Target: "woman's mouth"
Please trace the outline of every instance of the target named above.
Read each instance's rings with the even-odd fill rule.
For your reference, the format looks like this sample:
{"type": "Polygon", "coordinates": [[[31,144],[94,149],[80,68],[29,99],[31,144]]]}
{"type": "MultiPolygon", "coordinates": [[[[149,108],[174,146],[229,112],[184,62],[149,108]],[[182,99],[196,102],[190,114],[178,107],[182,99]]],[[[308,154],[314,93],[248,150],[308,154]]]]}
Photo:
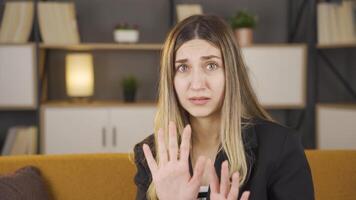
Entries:
{"type": "Polygon", "coordinates": [[[207,103],[209,103],[207,102],[211,99],[207,97],[191,97],[193,98],[189,98],[189,101],[194,104],[197,105],[203,105],[207,103]]]}

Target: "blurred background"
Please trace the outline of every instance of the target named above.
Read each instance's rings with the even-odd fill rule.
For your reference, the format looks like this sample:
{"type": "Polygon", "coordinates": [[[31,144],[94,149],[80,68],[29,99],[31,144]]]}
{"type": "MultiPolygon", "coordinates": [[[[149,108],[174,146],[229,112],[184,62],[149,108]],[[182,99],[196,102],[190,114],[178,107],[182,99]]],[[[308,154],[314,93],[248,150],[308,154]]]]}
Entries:
{"type": "Polygon", "coordinates": [[[56,154],[118,152],[131,152],[134,144],[153,133],[153,119],[156,109],[160,52],[164,40],[168,32],[179,21],[193,14],[215,14],[225,19],[233,29],[247,66],[252,84],[261,103],[278,122],[295,130],[301,135],[303,145],[307,149],[356,149],[356,22],[356,2],[351,0],[318,1],[314,0],[184,0],[111,0],[31,1],[0,0],[0,149],[3,155],[30,154],[56,154]]]}

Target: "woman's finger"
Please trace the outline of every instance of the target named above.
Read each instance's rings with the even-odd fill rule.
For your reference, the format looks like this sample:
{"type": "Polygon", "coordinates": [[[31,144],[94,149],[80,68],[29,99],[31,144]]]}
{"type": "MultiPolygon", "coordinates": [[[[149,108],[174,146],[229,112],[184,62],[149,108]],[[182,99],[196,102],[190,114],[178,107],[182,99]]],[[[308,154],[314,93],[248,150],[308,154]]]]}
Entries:
{"type": "Polygon", "coordinates": [[[146,144],[144,144],[143,147],[143,151],[147,162],[153,177],[154,177],[158,169],[157,163],[156,162],[148,145],[146,144]]]}
{"type": "Polygon", "coordinates": [[[240,200],[248,200],[250,195],[250,192],[249,191],[245,191],[242,195],[240,200]]]}
{"type": "Polygon", "coordinates": [[[209,180],[210,188],[212,193],[219,193],[219,183],[217,175],[213,164],[211,160],[209,158],[208,162],[209,176],[209,180]]]}
{"type": "Polygon", "coordinates": [[[239,190],[239,173],[237,172],[235,172],[232,177],[232,183],[229,194],[228,193],[228,198],[226,199],[231,200],[236,200],[238,198],[239,190]]]}
{"type": "Polygon", "coordinates": [[[220,188],[220,194],[224,194],[222,195],[226,198],[230,187],[229,174],[228,164],[227,160],[222,163],[221,171],[220,188]]]}
{"type": "Polygon", "coordinates": [[[161,127],[158,131],[158,149],[160,157],[158,158],[160,158],[159,163],[160,166],[165,165],[168,161],[168,157],[166,145],[164,135],[163,129],[161,127]]]}
{"type": "Polygon", "coordinates": [[[180,147],[180,160],[184,162],[188,162],[189,156],[190,141],[191,137],[191,129],[190,125],[187,125],[184,129],[182,135],[182,141],[180,147]]]}
{"type": "Polygon", "coordinates": [[[178,148],[177,139],[176,126],[174,122],[170,122],[169,125],[169,160],[171,161],[175,161],[177,160],[178,148]]]}
{"type": "Polygon", "coordinates": [[[201,180],[204,172],[204,168],[205,166],[206,160],[203,156],[199,156],[198,160],[197,161],[194,169],[193,176],[190,181],[193,185],[200,185],[201,180]]]}

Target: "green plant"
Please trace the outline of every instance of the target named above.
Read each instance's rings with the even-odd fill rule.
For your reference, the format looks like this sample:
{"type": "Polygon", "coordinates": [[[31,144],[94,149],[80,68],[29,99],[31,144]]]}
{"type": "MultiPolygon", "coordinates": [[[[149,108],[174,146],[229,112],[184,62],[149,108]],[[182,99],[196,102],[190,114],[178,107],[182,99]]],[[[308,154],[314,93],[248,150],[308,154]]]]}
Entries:
{"type": "Polygon", "coordinates": [[[249,13],[248,11],[244,10],[239,10],[241,11],[237,11],[237,12],[234,16],[229,19],[231,25],[233,29],[242,28],[255,28],[257,19],[255,15],[249,13]]]}
{"type": "Polygon", "coordinates": [[[122,86],[124,90],[125,91],[130,92],[128,91],[135,92],[138,87],[138,82],[135,76],[131,75],[124,77],[122,81],[122,86]]]}

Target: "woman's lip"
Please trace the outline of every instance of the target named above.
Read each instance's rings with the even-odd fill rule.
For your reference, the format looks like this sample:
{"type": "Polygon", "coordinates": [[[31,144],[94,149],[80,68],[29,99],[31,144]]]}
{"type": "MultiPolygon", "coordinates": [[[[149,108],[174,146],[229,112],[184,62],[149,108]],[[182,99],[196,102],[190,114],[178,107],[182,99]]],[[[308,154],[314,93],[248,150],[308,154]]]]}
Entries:
{"type": "Polygon", "coordinates": [[[189,101],[194,104],[197,105],[203,105],[209,102],[207,101],[210,101],[210,98],[190,98],[189,101]]]}

